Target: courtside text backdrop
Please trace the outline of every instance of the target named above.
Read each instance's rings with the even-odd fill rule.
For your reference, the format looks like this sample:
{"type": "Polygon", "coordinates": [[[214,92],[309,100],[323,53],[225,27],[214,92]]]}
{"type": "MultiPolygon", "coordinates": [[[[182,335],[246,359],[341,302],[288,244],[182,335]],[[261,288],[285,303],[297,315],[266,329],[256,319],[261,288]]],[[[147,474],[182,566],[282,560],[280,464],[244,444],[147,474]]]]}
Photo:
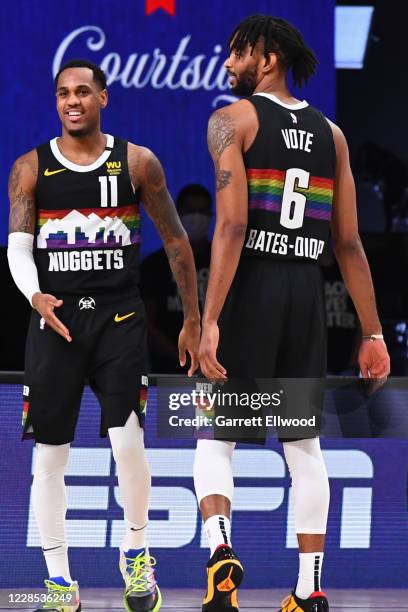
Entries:
{"type": "MultiPolygon", "coordinates": [[[[110,103],[103,113],[102,130],[153,149],[163,163],[173,197],[187,183],[198,182],[213,190],[213,171],[206,144],[207,121],[213,110],[230,102],[229,89],[223,65],[226,54],[226,42],[234,26],[249,13],[264,12],[289,19],[302,31],[319,58],[318,72],[307,87],[297,94],[320,108],[333,120],[335,104],[334,29],[334,0],[219,0],[196,2],[189,0],[75,0],[68,5],[52,0],[17,0],[0,6],[0,44],[2,51],[1,83],[3,116],[0,179],[3,204],[0,208],[0,244],[7,243],[7,177],[14,158],[61,133],[55,106],[53,76],[64,62],[75,57],[84,57],[102,66],[108,75],[110,103]]],[[[145,254],[159,247],[159,240],[151,224],[143,218],[143,250],[145,254]]]]}

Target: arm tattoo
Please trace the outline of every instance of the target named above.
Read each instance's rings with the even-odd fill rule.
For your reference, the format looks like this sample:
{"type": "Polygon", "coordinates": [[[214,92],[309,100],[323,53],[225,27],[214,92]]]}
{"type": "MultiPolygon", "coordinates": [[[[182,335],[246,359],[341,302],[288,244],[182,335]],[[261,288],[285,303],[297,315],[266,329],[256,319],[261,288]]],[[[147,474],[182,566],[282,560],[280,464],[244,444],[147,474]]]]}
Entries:
{"type": "Polygon", "coordinates": [[[178,290],[183,305],[184,317],[186,318],[198,311],[194,263],[185,233],[172,199],[167,189],[163,169],[158,159],[150,153],[144,164],[142,186],[142,199],[147,212],[154,223],[161,237],[178,290]]]}
{"type": "Polygon", "coordinates": [[[216,112],[211,116],[208,127],[208,145],[210,153],[214,159],[218,159],[227,147],[235,142],[235,131],[234,122],[228,114],[224,112],[216,112]]]}
{"type": "MultiPolygon", "coordinates": [[[[31,194],[25,192],[21,185],[22,169],[25,162],[18,160],[13,166],[10,174],[8,187],[9,189],[10,207],[9,228],[9,232],[19,232],[34,233],[35,215],[35,197],[31,194]]],[[[36,169],[29,163],[30,168],[36,177],[36,169]]]]}
{"type": "Polygon", "coordinates": [[[232,172],[227,170],[221,170],[220,168],[216,168],[216,191],[220,191],[221,190],[228,185],[231,181],[232,176],[232,172]]]}
{"type": "Polygon", "coordinates": [[[163,170],[158,159],[151,155],[145,165],[144,171],[145,175],[145,179],[143,184],[142,199],[146,209],[162,239],[165,245],[168,239],[175,238],[179,238],[184,235],[184,230],[181,224],[179,217],[166,186],[163,170]]]}
{"type": "Polygon", "coordinates": [[[178,290],[183,306],[184,317],[187,318],[192,311],[193,302],[191,289],[194,285],[187,265],[185,254],[180,246],[176,245],[165,245],[164,247],[167,255],[174,279],[177,285],[178,290]]]}
{"type": "Polygon", "coordinates": [[[216,112],[211,116],[208,127],[208,133],[207,138],[209,151],[214,161],[216,176],[216,190],[219,191],[225,187],[231,182],[232,172],[228,170],[221,169],[220,164],[220,157],[226,148],[235,142],[235,131],[234,122],[230,116],[224,112],[216,112]]]}

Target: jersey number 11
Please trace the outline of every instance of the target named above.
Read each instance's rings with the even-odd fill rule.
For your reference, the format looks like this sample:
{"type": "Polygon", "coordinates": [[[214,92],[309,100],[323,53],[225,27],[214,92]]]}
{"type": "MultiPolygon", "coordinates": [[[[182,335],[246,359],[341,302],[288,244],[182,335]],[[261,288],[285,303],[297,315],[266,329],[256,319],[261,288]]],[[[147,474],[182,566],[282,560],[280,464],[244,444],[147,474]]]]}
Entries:
{"type": "Polygon", "coordinates": [[[118,203],[118,195],[117,176],[100,176],[99,179],[101,190],[101,207],[117,207],[118,203]],[[109,185],[110,189],[108,191],[108,178],[109,180],[109,185]]]}

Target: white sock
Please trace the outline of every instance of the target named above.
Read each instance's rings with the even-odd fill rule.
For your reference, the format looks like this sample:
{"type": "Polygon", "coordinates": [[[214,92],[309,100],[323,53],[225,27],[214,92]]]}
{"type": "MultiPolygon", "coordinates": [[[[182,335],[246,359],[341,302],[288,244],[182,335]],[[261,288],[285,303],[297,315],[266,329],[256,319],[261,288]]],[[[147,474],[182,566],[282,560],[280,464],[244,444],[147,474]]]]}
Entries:
{"type": "Polygon", "coordinates": [[[205,521],[204,526],[208,539],[210,547],[210,557],[214,554],[215,549],[220,545],[226,545],[231,546],[231,525],[228,517],[221,515],[214,515],[205,521]]]}
{"type": "Polygon", "coordinates": [[[47,567],[48,573],[50,578],[54,578],[62,576],[66,582],[71,583],[73,582],[70,573],[68,560],[67,547],[65,546],[60,546],[58,549],[47,551],[43,548],[43,552],[47,567]]]}
{"type": "Polygon", "coordinates": [[[314,552],[312,553],[299,553],[299,570],[298,581],[295,593],[301,599],[308,599],[313,592],[320,591],[320,583],[324,552],[314,552]]]}
{"type": "Polygon", "coordinates": [[[40,532],[41,542],[49,576],[51,578],[62,576],[68,582],[73,582],[70,573],[68,559],[68,550],[66,538],[65,519],[67,504],[64,475],[69,456],[69,444],[59,445],[48,445],[38,443],[36,447],[36,459],[32,489],[32,502],[37,524],[40,532]]]}
{"type": "Polygon", "coordinates": [[[144,433],[134,412],[132,412],[124,427],[108,428],[113,454],[117,467],[119,488],[123,502],[126,531],[121,547],[124,551],[146,547],[146,535],[148,519],[148,510],[151,486],[150,469],[147,460],[144,445],[144,433]]]}
{"type": "Polygon", "coordinates": [[[142,549],[147,547],[146,541],[147,523],[141,526],[136,524],[132,523],[125,518],[125,528],[126,526],[125,536],[124,540],[121,546],[122,550],[126,551],[132,549],[142,549]]]}

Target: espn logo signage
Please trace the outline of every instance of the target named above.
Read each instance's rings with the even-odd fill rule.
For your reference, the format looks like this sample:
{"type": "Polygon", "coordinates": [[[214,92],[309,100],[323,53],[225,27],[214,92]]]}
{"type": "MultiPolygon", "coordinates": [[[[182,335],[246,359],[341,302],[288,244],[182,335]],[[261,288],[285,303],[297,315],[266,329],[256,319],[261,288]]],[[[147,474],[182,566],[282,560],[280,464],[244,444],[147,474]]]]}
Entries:
{"type": "MultiPolygon", "coordinates": [[[[184,478],[192,480],[194,449],[164,449],[147,450],[153,477],[168,478],[168,486],[156,486],[152,488],[151,510],[167,512],[167,518],[150,521],[149,540],[151,548],[179,548],[192,542],[199,528],[201,547],[207,547],[206,538],[201,520],[196,498],[191,488],[171,485],[172,478],[184,478]]],[[[124,525],[122,520],[113,520],[109,518],[110,485],[92,484],[92,478],[97,478],[100,484],[101,478],[110,476],[112,456],[111,450],[103,448],[72,448],[66,476],[72,477],[89,478],[88,485],[67,485],[68,510],[89,510],[89,519],[67,519],[68,541],[71,547],[103,548],[107,546],[118,547],[123,537],[124,525]],[[100,517],[103,510],[107,518],[93,518],[93,511],[100,517]]],[[[324,455],[330,479],[367,479],[367,486],[343,486],[340,531],[340,549],[370,549],[372,496],[373,465],[369,455],[360,450],[324,450],[324,455]]],[[[280,508],[284,502],[286,490],[284,486],[262,486],[263,481],[286,478],[286,466],[281,454],[271,450],[235,450],[233,460],[235,477],[241,481],[247,479],[251,481],[251,486],[236,486],[233,506],[234,512],[271,512],[280,508]]],[[[286,523],[286,548],[297,548],[297,544],[292,507],[292,492],[290,489],[286,523]]],[[[41,546],[30,499],[27,540],[27,547],[41,546]]],[[[119,490],[116,485],[113,492],[115,502],[122,508],[119,490]]],[[[32,466],[34,468],[35,454],[34,448],[32,466]]]]}

